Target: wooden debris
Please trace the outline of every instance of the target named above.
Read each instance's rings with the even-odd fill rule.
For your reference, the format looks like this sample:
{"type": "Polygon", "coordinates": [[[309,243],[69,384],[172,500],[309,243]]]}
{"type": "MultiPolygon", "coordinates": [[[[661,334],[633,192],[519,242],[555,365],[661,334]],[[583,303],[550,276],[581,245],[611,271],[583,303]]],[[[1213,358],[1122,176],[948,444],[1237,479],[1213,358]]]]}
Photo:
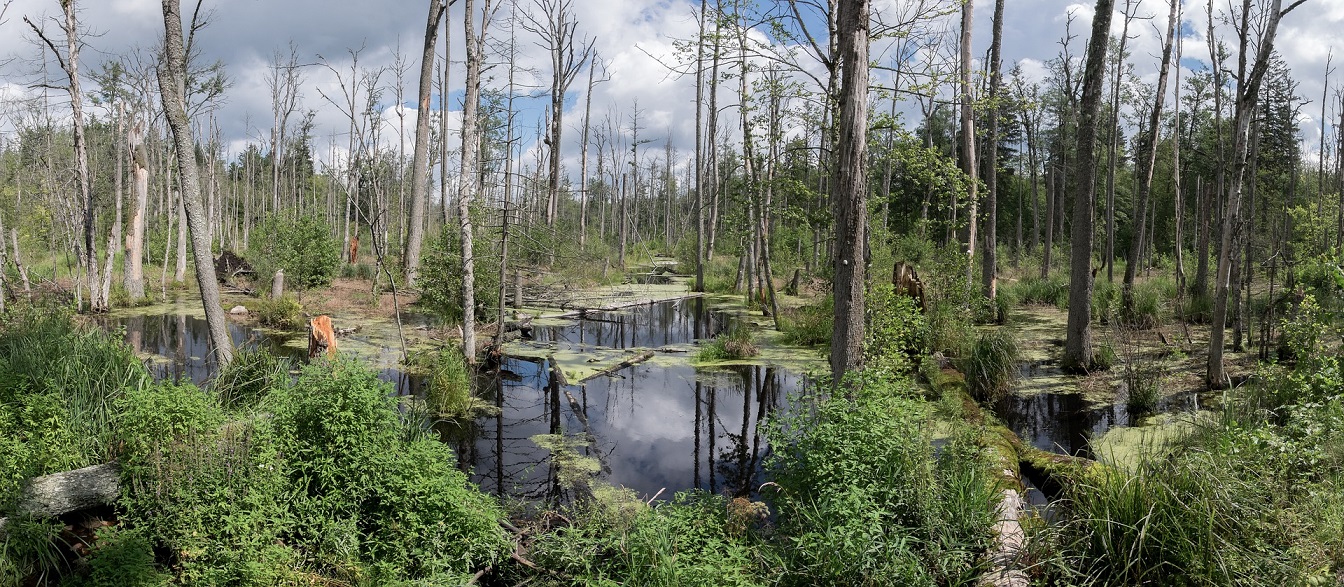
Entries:
{"type": "Polygon", "coordinates": [[[310,322],[308,355],[310,359],[314,358],[325,351],[328,356],[335,357],[337,350],[337,344],[330,317],[325,315],[321,315],[312,318],[310,322]]]}
{"type": "MultiPolygon", "coordinates": [[[[119,478],[120,468],[116,463],[107,463],[33,478],[26,483],[14,511],[20,514],[38,516],[54,516],[83,510],[99,506],[115,504],[120,494],[119,478]]],[[[6,518],[0,518],[0,535],[4,534],[6,518]]]]}
{"type": "Polygon", "coordinates": [[[608,375],[614,372],[646,361],[656,354],[652,351],[646,351],[638,355],[611,367],[602,370],[581,379],[578,383],[583,383],[601,376],[608,375]]]}

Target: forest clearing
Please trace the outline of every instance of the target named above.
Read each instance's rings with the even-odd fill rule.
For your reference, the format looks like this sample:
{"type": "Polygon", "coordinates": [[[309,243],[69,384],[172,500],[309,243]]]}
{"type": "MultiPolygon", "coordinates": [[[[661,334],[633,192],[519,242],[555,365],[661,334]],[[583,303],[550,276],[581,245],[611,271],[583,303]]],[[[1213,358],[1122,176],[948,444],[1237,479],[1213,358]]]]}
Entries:
{"type": "Polygon", "coordinates": [[[0,0],[0,159],[0,586],[762,585],[1095,586],[1146,585],[1344,585],[1344,97],[1329,44],[1344,18],[1337,1],[1097,0],[1093,3],[926,0],[747,1],[423,0],[415,8],[354,2],[217,3],[0,0]]]}

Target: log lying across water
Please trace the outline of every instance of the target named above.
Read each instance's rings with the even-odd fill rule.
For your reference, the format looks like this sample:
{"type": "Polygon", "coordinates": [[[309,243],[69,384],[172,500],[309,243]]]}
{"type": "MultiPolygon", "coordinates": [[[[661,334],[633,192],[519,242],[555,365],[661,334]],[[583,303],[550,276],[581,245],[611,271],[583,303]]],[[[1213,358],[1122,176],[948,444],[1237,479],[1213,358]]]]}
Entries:
{"type": "MultiPolygon", "coordinates": [[[[115,504],[120,494],[119,478],[120,468],[116,463],[107,463],[33,478],[27,482],[15,510],[19,514],[47,517],[60,515],[96,507],[115,504]]],[[[4,535],[7,518],[0,518],[0,535],[4,535]]]]}

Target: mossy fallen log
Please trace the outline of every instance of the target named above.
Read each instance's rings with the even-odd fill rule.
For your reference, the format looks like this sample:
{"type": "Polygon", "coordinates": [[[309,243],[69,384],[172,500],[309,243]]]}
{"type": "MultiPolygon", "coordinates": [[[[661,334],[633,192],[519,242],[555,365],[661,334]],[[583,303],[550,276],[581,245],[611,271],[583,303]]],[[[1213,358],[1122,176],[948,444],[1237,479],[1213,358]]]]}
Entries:
{"type": "MultiPolygon", "coordinates": [[[[41,517],[50,517],[102,506],[115,504],[120,494],[119,477],[121,468],[115,463],[107,463],[33,478],[26,483],[14,510],[14,514],[41,517]]],[[[0,535],[4,535],[7,518],[0,518],[0,535]]]]}

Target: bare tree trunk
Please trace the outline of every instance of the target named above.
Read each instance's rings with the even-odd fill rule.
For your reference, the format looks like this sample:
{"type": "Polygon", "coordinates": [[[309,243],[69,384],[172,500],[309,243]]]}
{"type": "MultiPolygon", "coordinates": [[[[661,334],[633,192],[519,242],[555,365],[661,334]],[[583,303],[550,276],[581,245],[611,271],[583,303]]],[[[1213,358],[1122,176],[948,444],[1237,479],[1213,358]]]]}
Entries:
{"type": "MultiPolygon", "coordinates": [[[[1110,119],[1108,125],[1109,134],[1106,193],[1106,239],[1104,255],[1108,283],[1113,283],[1114,272],[1115,210],[1115,178],[1119,145],[1122,133],[1119,126],[1120,92],[1123,77],[1125,50],[1128,39],[1128,31],[1135,7],[1134,0],[1126,0],[1122,29],[1115,61],[1115,69],[1112,87],[1110,119]]],[[[1158,104],[1163,100],[1160,91],[1155,99],[1158,104]]],[[[1128,264],[1134,264],[1138,259],[1131,259],[1128,264]]],[[[1142,227],[1142,220],[1136,219],[1142,227]]],[[[1140,240],[1143,232],[1139,230],[1140,240]]]]}
{"type": "Polygon", "coordinates": [[[838,10],[839,55],[843,70],[839,100],[840,108],[834,190],[832,194],[836,216],[836,250],[834,258],[834,323],[831,340],[830,366],[833,384],[840,385],[846,372],[860,368],[863,364],[862,347],[864,336],[865,288],[866,267],[869,256],[867,245],[867,187],[866,174],[869,23],[869,0],[840,0],[838,10]]]}
{"type": "Polygon", "coordinates": [[[1065,352],[1061,362],[1064,369],[1071,372],[1084,372],[1092,368],[1094,360],[1091,336],[1091,298],[1093,283],[1090,264],[1092,257],[1093,225],[1092,205],[1095,194],[1095,175],[1096,171],[1095,144],[1097,121],[1114,0],[1097,0],[1083,81],[1083,89],[1078,134],[1075,183],[1078,187],[1074,205],[1071,250],[1071,280],[1065,352]]]}
{"type": "Polygon", "coordinates": [[[95,241],[95,223],[90,173],[82,107],[84,97],[81,90],[79,67],[79,52],[81,45],[75,13],[77,9],[75,0],[66,0],[61,2],[64,18],[61,27],[65,37],[65,55],[61,53],[43,31],[25,16],[24,20],[47,46],[67,76],[68,83],[64,88],[71,99],[73,146],[76,162],[76,177],[82,210],[83,234],[82,246],[76,248],[78,261],[84,273],[84,283],[89,293],[89,311],[100,312],[107,310],[107,300],[99,296],[100,287],[99,271],[95,241]]]}
{"type": "Polygon", "coordinates": [[[162,5],[165,27],[165,61],[159,69],[159,84],[166,116],[173,133],[182,189],[182,198],[191,230],[196,275],[210,333],[211,345],[217,364],[221,369],[231,361],[233,354],[232,342],[228,334],[212,257],[206,237],[205,219],[200,198],[197,167],[194,155],[194,143],[186,110],[184,91],[186,72],[186,53],[183,42],[181,17],[177,0],[163,0],[162,5]]]}
{"type": "Polygon", "coordinates": [[[581,142],[580,212],[580,223],[579,246],[581,250],[585,247],[588,222],[589,190],[588,163],[589,163],[588,150],[591,125],[591,99],[595,83],[594,74],[598,61],[595,57],[590,64],[587,88],[585,96],[585,110],[581,142]]]}
{"type": "MultiPolygon", "coordinates": [[[[985,246],[982,256],[982,284],[985,293],[990,300],[995,300],[997,293],[997,260],[998,134],[999,99],[1001,80],[1001,47],[1003,22],[1004,0],[996,0],[992,28],[992,41],[990,51],[990,86],[989,90],[991,103],[988,126],[987,146],[988,156],[986,178],[988,195],[985,237],[985,246]]],[[[1019,209],[1018,239],[1020,242],[1020,207],[1019,209]]]]}
{"type": "Polygon", "coordinates": [[[973,0],[966,0],[962,6],[960,52],[960,101],[962,148],[962,167],[969,179],[967,198],[969,202],[966,250],[967,259],[966,282],[968,286],[973,286],[974,254],[976,244],[978,215],[978,188],[973,106],[971,91],[971,69],[972,65],[971,48],[973,13],[973,0]]]}
{"type": "MultiPolygon", "coordinates": [[[[1133,317],[1134,305],[1133,288],[1142,247],[1147,216],[1146,212],[1150,195],[1157,154],[1157,142],[1160,135],[1161,114],[1164,104],[1172,51],[1177,29],[1177,16],[1180,0],[1171,0],[1167,31],[1163,50],[1153,108],[1149,117],[1149,125],[1146,136],[1140,146],[1141,163],[1138,169],[1139,174],[1138,198],[1135,208],[1135,230],[1131,242],[1123,279],[1122,294],[1122,315],[1128,319],[1133,317]]],[[[1179,132],[1175,140],[1179,141],[1179,132]]]]}
{"type": "MultiPolygon", "coordinates": [[[[430,139],[429,125],[431,116],[430,107],[430,95],[432,88],[433,66],[440,20],[448,7],[443,0],[430,0],[424,37],[418,95],[414,154],[411,168],[412,186],[410,222],[405,251],[404,266],[407,283],[414,283],[418,274],[424,230],[426,205],[428,197],[429,168],[428,155],[430,139]]],[[[465,20],[471,20],[472,16],[469,11],[465,20]]]]}
{"type": "Polygon", "coordinates": [[[475,364],[475,298],[474,293],[475,279],[473,244],[473,228],[470,211],[472,203],[480,188],[478,171],[479,149],[481,139],[478,113],[480,98],[484,40],[492,12],[492,0],[484,0],[481,12],[482,16],[481,32],[479,37],[474,30],[476,0],[465,0],[464,37],[466,48],[466,93],[463,110],[462,141],[458,207],[461,241],[463,311],[463,352],[469,364],[475,364]]]}
{"type": "MultiPolygon", "coordinates": [[[[1224,214],[1219,254],[1214,310],[1211,323],[1206,382],[1212,388],[1221,388],[1230,384],[1222,362],[1232,258],[1233,238],[1240,225],[1240,202],[1247,160],[1248,132],[1263,76],[1267,70],[1279,21],[1284,14],[1281,10],[1282,0],[1273,0],[1269,3],[1253,66],[1248,75],[1245,70],[1249,38],[1251,0],[1243,0],[1242,19],[1239,34],[1240,50],[1233,130],[1233,176],[1226,209],[1224,214]]],[[[1289,10],[1301,4],[1296,2],[1289,10]]]]}

